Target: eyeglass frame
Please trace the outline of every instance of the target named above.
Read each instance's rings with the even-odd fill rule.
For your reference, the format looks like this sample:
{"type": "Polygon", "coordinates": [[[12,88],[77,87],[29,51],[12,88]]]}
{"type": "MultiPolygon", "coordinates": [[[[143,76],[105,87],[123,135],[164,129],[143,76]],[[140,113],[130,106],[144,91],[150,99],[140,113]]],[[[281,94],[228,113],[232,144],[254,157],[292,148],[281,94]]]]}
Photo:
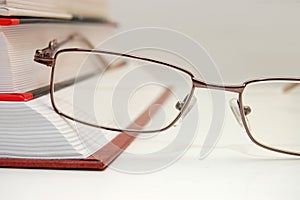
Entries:
{"type": "MultiPolygon", "coordinates": [[[[75,121],[86,125],[111,131],[117,131],[131,133],[152,133],[161,132],[166,130],[175,125],[176,122],[181,118],[183,114],[186,110],[194,94],[196,88],[201,88],[219,90],[230,92],[238,94],[238,106],[243,126],[249,138],[257,145],[263,148],[273,151],[277,152],[296,156],[300,156],[300,153],[299,153],[273,148],[260,143],[253,137],[247,123],[245,107],[243,104],[243,93],[247,85],[258,82],[277,81],[299,81],[300,85],[300,78],[267,78],[253,79],[246,81],[240,85],[221,85],[210,83],[204,82],[195,78],[195,76],[189,71],[181,67],[175,65],[149,58],[127,54],[93,49],[92,44],[85,38],[77,34],[74,34],[69,37],[63,41],[59,43],[55,40],[50,41],[49,46],[43,49],[36,50],[34,57],[34,61],[47,66],[51,68],[50,85],[50,94],[51,104],[55,112],[60,115],[73,121],[75,121]],[[131,130],[112,128],[93,124],[82,121],[75,118],[67,115],[59,111],[55,104],[54,97],[54,75],[56,59],[58,55],[65,52],[76,52],[95,53],[119,56],[153,63],[172,68],[180,71],[190,76],[192,83],[192,88],[186,99],[185,99],[183,107],[180,110],[180,112],[176,118],[167,126],[158,130],[151,131],[135,130],[131,130]],[[92,49],[76,48],[66,48],[58,50],[62,45],[72,40],[77,37],[78,37],[88,45],[92,49]]],[[[105,60],[99,54],[100,61],[107,64],[105,60]]]]}

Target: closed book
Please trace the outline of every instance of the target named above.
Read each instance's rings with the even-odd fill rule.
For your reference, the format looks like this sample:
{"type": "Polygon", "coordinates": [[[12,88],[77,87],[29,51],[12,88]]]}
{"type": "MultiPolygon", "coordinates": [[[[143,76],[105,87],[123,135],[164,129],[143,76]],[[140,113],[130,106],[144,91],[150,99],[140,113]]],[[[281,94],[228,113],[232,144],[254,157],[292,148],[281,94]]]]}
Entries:
{"type": "MultiPolygon", "coordinates": [[[[1,61],[0,72],[0,92],[12,93],[17,92],[24,92],[45,86],[49,84],[49,72],[50,70],[33,61],[33,57],[35,50],[47,45],[50,40],[55,39],[61,40],[73,34],[81,35],[89,39],[90,43],[96,46],[111,35],[113,28],[110,24],[102,23],[47,23],[43,23],[40,20],[40,23],[0,26],[0,57],[1,61]]],[[[91,48],[91,47],[79,40],[74,40],[72,43],[68,43],[65,47],[74,47],[91,48]]]]}
{"type": "MultiPolygon", "coordinates": [[[[104,169],[134,140],[136,135],[132,133],[107,131],[78,123],[67,119],[55,113],[50,105],[49,95],[45,95],[25,102],[5,101],[1,101],[4,94],[0,95],[0,167],[44,168],[77,169],[89,169],[100,170],[104,169]]],[[[156,111],[151,110],[152,106],[162,104],[167,100],[170,95],[170,89],[165,89],[161,94],[156,97],[154,101],[147,105],[144,110],[137,115],[132,123],[138,122],[141,127],[146,126],[151,120],[149,116],[150,109],[153,117],[156,111]]]]}

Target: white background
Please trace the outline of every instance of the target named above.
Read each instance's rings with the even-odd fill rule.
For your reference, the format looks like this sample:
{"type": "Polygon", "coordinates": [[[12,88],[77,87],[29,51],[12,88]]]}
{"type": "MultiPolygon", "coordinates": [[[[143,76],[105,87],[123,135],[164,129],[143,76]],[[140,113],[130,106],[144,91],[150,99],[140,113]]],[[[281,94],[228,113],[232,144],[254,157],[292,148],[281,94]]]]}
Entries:
{"type": "Polygon", "coordinates": [[[251,78],[274,76],[300,76],[300,2],[296,0],[280,1],[282,0],[212,0],[208,1],[200,0],[184,0],[179,1],[169,0],[130,0],[126,1],[112,0],[109,3],[111,17],[120,23],[121,30],[129,30],[133,28],[140,27],[149,26],[169,28],[183,33],[191,37],[204,46],[218,66],[223,79],[227,83],[239,83],[251,78]]]}

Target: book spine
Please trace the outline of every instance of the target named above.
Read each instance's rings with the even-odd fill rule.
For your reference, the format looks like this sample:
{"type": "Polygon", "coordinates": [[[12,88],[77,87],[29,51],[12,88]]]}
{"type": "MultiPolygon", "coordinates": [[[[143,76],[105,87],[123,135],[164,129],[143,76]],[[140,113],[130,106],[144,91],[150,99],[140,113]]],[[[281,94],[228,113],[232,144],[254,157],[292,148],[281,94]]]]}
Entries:
{"type": "Polygon", "coordinates": [[[73,15],[72,18],[68,19],[53,18],[33,17],[0,17],[0,26],[10,26],[22,24],[35,24],[37,23],[42,24],[47,23],[66,24],[71,24],[69,23],[76,24],[101,24],[116,27],[117,25],[118,24],[105,18],[100,18],[84,17],[73,15]]]}
{"type": "Polygon", "coordinates": [[[33,99],[33,94],[31,93],[0,93],[0,101],[12,101],[25,102],[33,99]]]}
{"type": "Polygon", "coordinates": [[[16,18],[0,18],[0,25],[3,26],[9,26],[18,25],[20,24],[20,20],[16,18]]]}

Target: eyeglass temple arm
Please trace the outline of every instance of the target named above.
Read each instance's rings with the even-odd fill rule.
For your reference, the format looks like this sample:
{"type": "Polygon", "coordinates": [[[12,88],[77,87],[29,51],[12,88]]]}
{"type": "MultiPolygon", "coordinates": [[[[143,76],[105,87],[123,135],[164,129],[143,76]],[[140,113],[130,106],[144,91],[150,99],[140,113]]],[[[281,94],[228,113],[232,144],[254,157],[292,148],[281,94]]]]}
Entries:
{"type": "MultiPolygon", "coordinates": [[[[71,40],[78,39],[82,41],[89,47],[92,49],[93,47],[92,43],[86,38],[76,33],[69,36],[69,37],[62,41],[58,43],[57,40],[54,40],[50,41],[49,46],[43,49],[38,50],[37,49],[34,57],[34,61],[51,67],[54,61],[54,56],[57,51],[60,47],[66,43],[70,42],[71,40]]],[[[28,92],[34,94],[35,98],[42,96],[49,93],[49,89],[50,87],[49,85],[28,92]]],[[[121,62],[115,63],[111,65],[108,65],[106,60],[100,55],[96,56],[99,60],[99,61],[110,69],[120,67],[126,64],[126,62],[121,62]]],[[[55,84],[55,89],[56,91],[67,87],[73,84],[75,80],[75,78],[73,78],[68,80],[60,82],[55,84]]],[[[77,83],[78,82],[83,81],[87,79],[96,75],[95,73],[90,73],[92,74],[87,74],[76,78],[77,83]]]]}
{"type": "MultiPolygon", "coordinates": [[[[47,66],[52,66],[54,62],[54,57],[55,53],[59,50],[60,47],[69,42],[76,39],[81,41],[85,43],[90,49],[93,49],[94,47],[90,41],[88,39],[81,35],[77,33],[74,33],[65,39],[60,42],[57,41],[57,39],[51,40],[49,43],[48,47],[41,49],[36,50],[34,57],[34,61],[39,62],[37,63],[43,64],[47,66]]],[[[97,56],[102,63],[106,66],[107,65],[107,61],[100,55],[98,56],[97,56]]]]}
{"type": "MultiPolygon", "coordinates": [[[[60,47],[69,42],[76,39],[81,41],[85,43],[90,49],[94,49],[94,45],[85,37],[80,34],[76,33],[74,33],[61,42],[58,42],[57,39],[50,41],[48,47],[41,49],[36,50],[34,57],[34,61],[39,62],[37,63],[43,64],[50,67],[54,64],[54,56],[60,47]]],[[[123,61],[117,63],[109,64],[108,63],[101,55],[97,55],[97,59],[98,58],[100,63],[101,63],[108,69],[117,68],[122,66],[126,64],[126,63],[127,62],[123,61]]]]}
{"type": "Polygon", "coordinates": [[[289,92],[295,88],[299,86],[300,86],[300,83],[289,83],[291,84],[286,84],[288,85],[284,86],[283,91],[285,93],[289,92]]]}
{"type": "Polygon", "coordinates": [[[37,63],[43,64],[47,66],[52,66],[54,62],[54,56],[55,54],[62,45],[69,42],[74,39],[76,34],[72,34],[64,40],[60,42],[57,41],[57,39],[51,40],[46,48],[42,49],[37,49],[34,56],[34,61],[39,62],[37,63]]]}

